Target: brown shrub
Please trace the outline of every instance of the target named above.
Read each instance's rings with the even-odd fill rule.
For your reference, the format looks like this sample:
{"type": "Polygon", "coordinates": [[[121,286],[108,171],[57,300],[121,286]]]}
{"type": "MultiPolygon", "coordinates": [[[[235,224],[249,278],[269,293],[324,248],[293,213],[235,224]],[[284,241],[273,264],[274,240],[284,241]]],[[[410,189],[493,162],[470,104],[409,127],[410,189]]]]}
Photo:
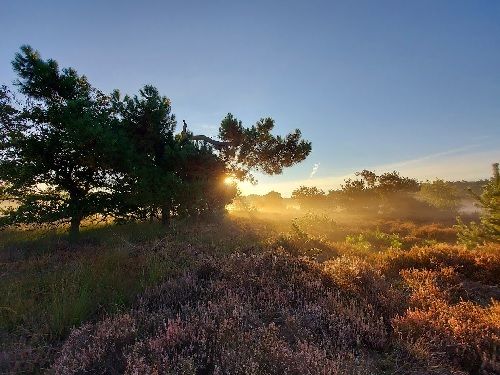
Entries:
{"type": "Polygon", "coordinates": [[[390,322],[390,319],[399,312],[403,311],[406,306],[404,296],[401,291],[393,287],[390,284],[378,269],[374,268],[367,260],[352,256],[343,256],[341,257],[324,263],[324,270],[344,292],[349,293],[353,296],[364,299],[365,303],[374,306],[375,310],[379,312],[386,322],[390,322]]]}
{"type": "Polygon", "coordinates": [[[388,221],[378,221],[377,226],[383,231],[389,233],[396,233],[404,238],[413,239],[420,242],[424,240],[434,240],[440,242],[454,243],[457,239],[456,229],[451,226],[438,223],[427,224],[419,225],[410,221],[386,220],[388,221]]]}
{"type": "Polygon", "coordinates": [[[450,303],[454,298],[458,291],[459,285],[459,278],[455,271],[452,267],[446,267],[436,271],[424,269],[420,270],[413,269],[401,271],[401,275],[411,291],[409,302],[412,307],[425,308],[432,304],[436,298],[450,303]]]}
{"type": "Polygon", "coordinates": [[[456,231],[453,227],[445,226],[441,224],[428,224],[426,225],[416,226],[412,231],[412,235],[418,238],[435,240],[441,242],[456,242],[457,236],[456,231]]]}
{"type": "Polygon", "coordinates": [[[411,344],[420,343],[421,348],[425,348],[425,354],[434,365],[438,362],[449,362],[454,363],[466,370],[475,373],[498,373],[500,369],[498,358],[498,348],[500,344],[500,303],[494,302],[492,306],[484,308],[470,302],[463,302],[453,305],[448,305],[445,301],[437,299],[429,303],[426,309],[415,308],[410,310],[403,316],[394,319],[394,329],[401,338],[411,344]]]}
{"type": "Polygon", "coordinates": [[[473,373],[492,374],[500,371],[500,366],[498,361],[500,340],[500,303],[492,300],[490,306],[482,307],[472,302],[460,300],[454,304],[454,294],[459,286],[458,276],[452,268],[444,268],[440,270],[413,270],[403,271],[402,275],[411,290],[410,307],[404,315],[396,317],[393,321],[394,331],[400,338],[405,346],[411,349],[431,366],[444,367],[448,364],[456,365],[457,369],[473,373]]]}
{"type": "Polygon", "coordinates": [[[383,273],[390,277],[397,277],[400,271],[406,269],[421,269],[438,270],[448,267],[452,267],[460,274],[470,279],[491,284],[497,284],[499,280],[500,270],[500,249],[497,245],[491,244],[472,250],[468,250],[462,246],[443,244],[437,244],[432,246],[420,247],[414,247],[408,251],[391,250],[379,255],[382,262],[381,266],[383,273]]]}

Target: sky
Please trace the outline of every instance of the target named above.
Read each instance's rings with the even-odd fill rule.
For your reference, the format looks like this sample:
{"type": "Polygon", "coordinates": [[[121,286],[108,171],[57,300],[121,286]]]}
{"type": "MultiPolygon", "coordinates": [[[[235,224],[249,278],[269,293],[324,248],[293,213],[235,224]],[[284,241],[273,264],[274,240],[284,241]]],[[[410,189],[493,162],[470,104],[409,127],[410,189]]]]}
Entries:
{"type": "Polygon", "coordinates": [[[242,193],[264,193],[273,189],[287,195],[300,185],[317,186],[326,190],[338,187],[343,180],[359,170],[370,169],[379,172],[398,170],[402,175],[420,179],[473,180],[490,176],[491,163],[500,161],[500,1],[423,0],[413,1],[386,0],[368,1],[126,1],[59,1],[1,0],[0,5],[2,36],[0,43],[0,83],[10,84],[16,79],[10,63],[21,45],[28,44],[41,52],[43,58],[54,58],[63,67],[73,67],[81,74],[85,74],[94,86],[107,93],[117,88],[124,94],[135,94],[144,84],[153,84],[170,99],[178,121],[185,119],[193,132],[214,136],[223,117],[230,111],[248,127],[264,116],[276,120],[276,132],[284,134],[298,127],[312,144],[312,152],[306,160],[276,176],[255,175],[259,184],[241,184],[242,193]]]}

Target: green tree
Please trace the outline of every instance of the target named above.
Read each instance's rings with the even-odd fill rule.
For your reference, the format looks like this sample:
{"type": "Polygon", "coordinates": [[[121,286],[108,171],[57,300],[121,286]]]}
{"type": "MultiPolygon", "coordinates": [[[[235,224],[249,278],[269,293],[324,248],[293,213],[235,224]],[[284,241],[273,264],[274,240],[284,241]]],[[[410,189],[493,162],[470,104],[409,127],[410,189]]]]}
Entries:
{"type": "Polygon", "coordinates": [[[7,211],[2,218],[2,224],[30,224],[70,222],[70,233],[73,238],[78,234],[81,221],[86,217],[96,214],[106,214],[113,205],[113,190],[116,179],[111,167],[116,140],[109,118],[110,105],[107,97],[91,86],[85,76],[81,76],[72,68],[60,70],[55,60],[42,60],[38,52],[24,45],[13,61],[13,67],[19,78],[16,84],[26,100],[18,107],[13,97],[3,88],[1,96],[1,111],[0,180],[5,182],[5,193],[18,204],[7,211]]]}
{"type": "Polygon", "coordinates": [[[168,99],[160,95],[157,89],[151,86],[145,86],[138,94],[132,97],[127,95],[122,100],[117,89],[112,95],[112,105],[116,122],[125,141],[120,149],[121,157],[116,168],[122,172],[124,177],[118,191],[120,197],[116,215],[122,220],[141,220],[160,216],[166,225],[170,217],[171,208],[182,181],[180,176],[176,175],[176,167],[181,163],[180,146],[175,139],[174,132],[176,124],[175,117],[171,113],[171,105],[168,99]]]}
{"type": "Polygon", "coordinates": [[[219,128],[219,140],[212,139],[204,135],[193,135],[187,132],[187,125],[184,121],[183,135],[191,140],[207,142],[217,149],[220,156],[225,162],[232,175],[239,179],[252,178],[250,171],[259,171],[271,175],[282,173],[283,169],[302,161],[308,156],[311,150],[311,143],[302,139],[299,128],[285,136],[276,136],[271,133],[275,125],[273,118],[262,118],[253,126],[245,128],[238,119],[230,113],[222,121],[219,128]]]}
{"type": "Polygon", "coordinates": [[[424,182],[421,185],[417,196],[434,207],[444,210],[457,211],[460,203],[459,192],[452,184],[441,179],[435,179],[437,180],[424,182]]]}
{"type": "Polygon", "coordinates": [[[182,181],[180,193],[175,199],[173,212],[177,215],[182,216],[212,216],[219,217],[224,210],[227,204],[231,203],[237,194],[237,188],[235,183],[228,184],[225,180],[228,174],[228,170],[224,162],[214,151],[210,146],[204,143],[200,144],[189,142],[183,143],[183,162],[178,165],[182,168],[179,170],[182,181]]]}
{"type": "Polygon", "coordinates": [[[294,190],[291,195],[291,198],[297,201],[300,205],[302,209],[325,208],[326,196],[324,191],[315,187],[300,186],[300,187],[294,190]]]}
{"type": "Polygon", "coordinates": [[[499,163],[493,163],[493,176],[483,188],[483,192],[479,195],[471,192],[477,203],[482,210],[479,223],[472,222],[468,225],[464,224],[459,218],[457,226],[458,235],[458,241],[470,248],[486,242],[500,242],[500,182],[499,163]]]}
{"type": "Polygon", "coordinates": [[[218,212],[236,196],[236,187],[222,183],[229,174],[241,180],[246,178],[252,179],[250,170],[260,170],[268,174],[280,173],[284,168],[302,160],[307,156],[311,148],[310,143],[300,139],[300,131],[297,130],[283,138],[270,133],[275,123],[270,119],[260,121],[252,128],[244,128],[236,118],[229,114],[222,120],[219,133],[219,141],[203,135],[194,135],[188,131],[186,121],[181,134],[175,135],[175,117],[170,114],[170,101],[160,95],[154,87],[146,86],[139,96],[120,98],[116,91],[113,97],[114,107],[131,145],[132,155],[122,158],[127,161],[123,170],[126,176],[123,197],[125,217],[160,215],[163,223],[167,225],[171,214],[197,215],[212,211],[218,212]]]}
{"type": "Polygon", "coordinates": [[[401,177],[398,171],[382,173],[382,175],[376,176],[376,180],[375,189],[382,195],[387,195],[397,193],[408,193],[417,192],[419,188],[419,184],[417,180],[407,177],[401,177]]]}
{"type": "Polygon", "coordinates": [[[409,195],[418,190],[419,184],[415,179],[400,176],[397,171],[389,172],[378,175],[374,171],[364,170],[354,174],[359,178],[353,179],[346,179],[342,185],[340,191],[330,191],[329,197],[341,206],[347,209],[361,209],[365,210],[378,211],[382,208],[386,210],[391,210],[402,203],[407,203],[415,199],[409,195]]]}
{"type": "Polygon", "coordinates": [[[299,129],[283,137],[271,135],[275,122],[269,118],[258,121],[256,125],[246,128],[229,113],[221,123],[218,140],[190,133],[185,122],[181,134],[175,134],[176,121],[172,114],[170,101],[151,86],[145,86],[137,96],[120,98],[118,90],[107,96],[91,86],[85,76],[79,76],[73,68],[60,69],[54,60],[42,60],[38,52],[24,45],[13,61],[13,67],[19,77],[17,84],[26,101],[20,106],[6,88],[1,89],[0,177],[2,197],[7,196],[15,200],[16,206],[4,211],[0,224],[4,225],[25,223],[36,224],[70,222],[70,233],[73,238],[77,236],[82,220],[92,215],[109,216],[124,220],[161,217],[163,223],[168,224],[171,215],[198,215],[213,211],[219,212],[236,195],[236,188],[222,183],[227,174],[240,179],[252,179],[250,170],[259,170],[268,174],[275,174],[307,157],[312,145],[302,139],[299,129]]]}

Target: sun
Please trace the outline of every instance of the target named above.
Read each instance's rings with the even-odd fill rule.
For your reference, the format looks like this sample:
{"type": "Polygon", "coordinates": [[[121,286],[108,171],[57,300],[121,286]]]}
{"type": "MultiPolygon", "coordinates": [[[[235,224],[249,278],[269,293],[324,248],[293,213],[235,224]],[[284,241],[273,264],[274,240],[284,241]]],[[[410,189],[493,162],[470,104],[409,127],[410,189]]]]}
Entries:
{"type": "Polygon", "coordinates": [[[228,185],[232,185],[237,183],[237,179],[235,177],[231,176],[228,176],[224,178],[224,183],[228,185]]]}

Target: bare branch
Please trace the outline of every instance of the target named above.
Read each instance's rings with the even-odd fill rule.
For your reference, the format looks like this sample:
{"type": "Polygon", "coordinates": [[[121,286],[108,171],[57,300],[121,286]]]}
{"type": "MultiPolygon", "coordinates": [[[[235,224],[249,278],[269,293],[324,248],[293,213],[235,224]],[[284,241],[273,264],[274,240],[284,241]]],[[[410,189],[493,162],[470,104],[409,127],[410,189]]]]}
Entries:
{"type": "Polygon", "coordinates": [[[229,147],[235,145],[231,142],[219,141],[211,138],[205,135],[189,135],[187,132],[187,124],[184,119],[183,121],[183,129],[181,133],[182,137],[186,137],[190,140],[199,141],[203,141],[208,143],[217,148],[229,147]]]}
{"type": "Polygon", "coordinates": [[[208,143],[209,143],[215,147],[219,148],[224,147],[228,147],[233,145],[233,142],[229,142],[219,141],[213,139],[207,136],[203,135],[194,135],[189,137],[190,140],[204,141],[208,143]]]}

